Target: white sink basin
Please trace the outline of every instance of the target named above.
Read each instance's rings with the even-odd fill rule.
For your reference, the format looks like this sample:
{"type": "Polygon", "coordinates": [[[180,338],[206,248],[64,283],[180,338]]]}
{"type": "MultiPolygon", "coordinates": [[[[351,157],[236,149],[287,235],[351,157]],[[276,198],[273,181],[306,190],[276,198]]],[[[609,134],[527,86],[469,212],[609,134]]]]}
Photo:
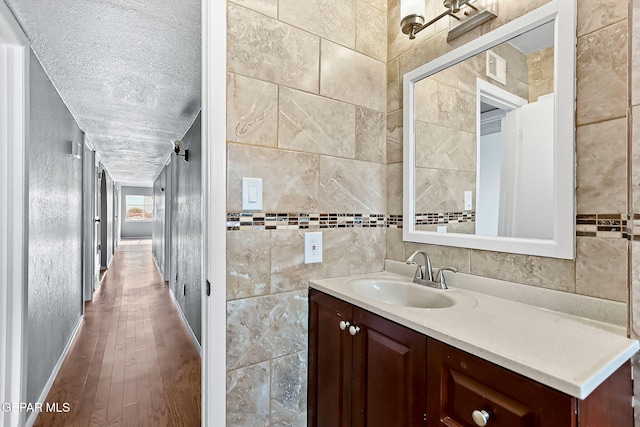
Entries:
{"type": "Polygon", "coordinates": [[[431,309],[442,309],[452,307],[457,303],[455,299],[447,295],[447,291],[435,289],[420,285],[413,284],[412,282],[398,281],[391,279],[353,279],[347,281],[347,285],[351,287],[354,292],[363,297],[373,299],[384,303],[409,307],[431,309]]]}

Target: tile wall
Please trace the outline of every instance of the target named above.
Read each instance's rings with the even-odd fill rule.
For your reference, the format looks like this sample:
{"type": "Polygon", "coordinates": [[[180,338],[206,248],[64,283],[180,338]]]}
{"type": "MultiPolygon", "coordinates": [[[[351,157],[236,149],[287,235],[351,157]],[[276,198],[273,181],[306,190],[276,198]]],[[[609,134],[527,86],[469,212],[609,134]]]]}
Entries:
{"type": "Polygon", "coordinates": [[[385,257],[387,219],[386,112],[386,0],[234,0],[228,2],[228,56],[227,129],[228,151],[227,316],[228,375],[227,426],[306,426],[307,362],[307,286],[308,279],[380,271],[385,257]],[[263,178],[263,212],[241,213],[241,181],[243,177],[263,178]],[[324,263],[304,265],[303,260],[304,230],[317,228],[323,232],[324,263]]]}

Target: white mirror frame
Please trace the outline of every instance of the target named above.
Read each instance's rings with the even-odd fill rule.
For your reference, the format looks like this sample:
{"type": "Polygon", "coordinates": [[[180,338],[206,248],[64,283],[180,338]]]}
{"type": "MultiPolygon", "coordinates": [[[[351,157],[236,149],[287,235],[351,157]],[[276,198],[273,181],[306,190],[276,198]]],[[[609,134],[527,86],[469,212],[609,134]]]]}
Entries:
{"type": "Polygon", "coordinates": [[[575,259],[575,85],[576,23],[575,0],[554,0],[545,5],[405,74],[403,78],[404,112],[403,123],[404,131],[403,236],[403,241],[513,253],[568,259],[575,259]],[[550,240],[541,240],[525,238],[479,236],[470,234],[443,233],[417,230],[415,223],[415,144],[414,104],[415,83],[425,78],[506,41],[554,19],[554,60],[555,126],[554,135],[554,238],[550,240]]]}

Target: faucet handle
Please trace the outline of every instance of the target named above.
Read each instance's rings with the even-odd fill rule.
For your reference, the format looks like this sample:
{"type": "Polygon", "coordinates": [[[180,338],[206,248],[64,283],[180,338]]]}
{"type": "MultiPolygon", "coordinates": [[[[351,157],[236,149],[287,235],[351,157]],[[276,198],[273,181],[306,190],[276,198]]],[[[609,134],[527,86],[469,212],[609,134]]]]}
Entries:
{"type": "Polygon", "coordinates": [[[446,267],[444,268],[439,268],[437,269],[439,274],[439,281],[442,289],[447,289],[446,281],[445,280],[444,271],[450,271],[454,273],[455,273],[459,270],[453,267],[446,267]]]}

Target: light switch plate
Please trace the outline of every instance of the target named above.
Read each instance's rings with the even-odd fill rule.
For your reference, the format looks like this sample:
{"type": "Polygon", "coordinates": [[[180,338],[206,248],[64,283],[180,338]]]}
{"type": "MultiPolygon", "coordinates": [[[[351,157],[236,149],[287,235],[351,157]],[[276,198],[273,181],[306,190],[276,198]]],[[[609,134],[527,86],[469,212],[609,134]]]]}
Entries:
{"type": "Polygon", "coordinates": [[[306,232],[305,237],[304,254],[305,264],[318,263],[322,263],[322,232],[306,232]]]}
{"type": "Polygon", "coordinates": [[[464,209],[465,211],[469,211],[473,209],[472,199],[472,195],[473,195],[472,191],[465,191],[464,194],[464,209]]]}
{"type": "Polygon", "coordinates": [[[248,178],[244,177],[242,181],[242,210],[246,210],[257,211],[262,210],[262,178],[248,178]]]}

